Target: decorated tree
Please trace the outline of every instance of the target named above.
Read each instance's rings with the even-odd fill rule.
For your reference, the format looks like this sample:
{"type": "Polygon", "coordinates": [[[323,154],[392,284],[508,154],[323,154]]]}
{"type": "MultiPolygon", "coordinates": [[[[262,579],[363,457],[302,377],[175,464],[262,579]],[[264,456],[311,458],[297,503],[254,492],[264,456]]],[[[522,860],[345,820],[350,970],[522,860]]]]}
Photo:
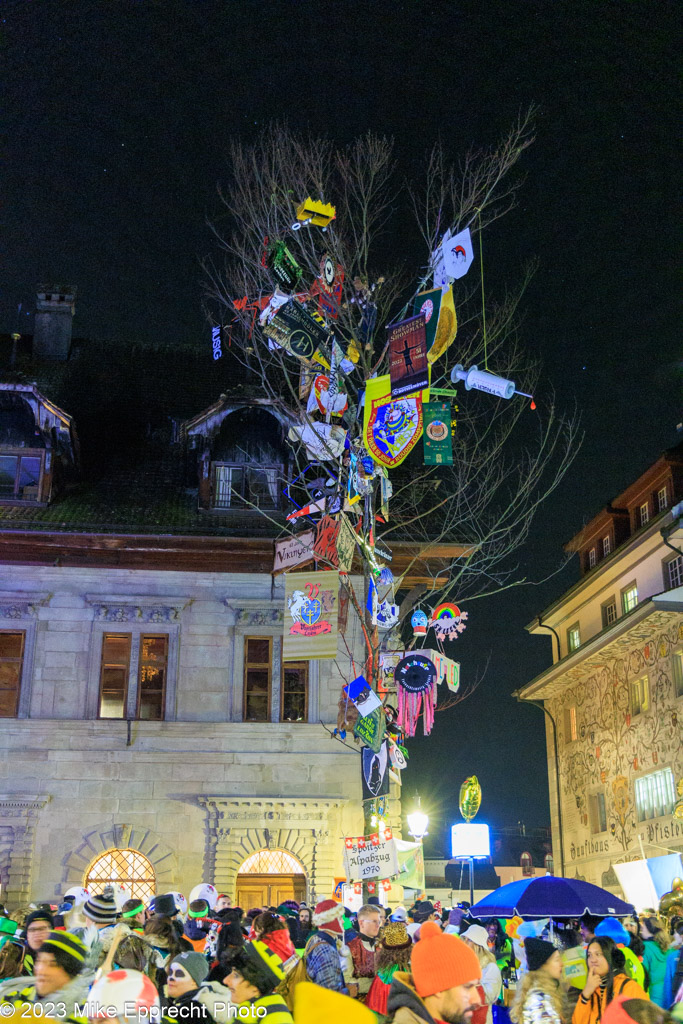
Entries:
{"type": "MultiPolygon", "coordinates": [[[[223,256],[206,265],[209,304],[229,346],[261,394],[289,426],[293,471],[281,485],[291,505],[287,522],[269,514],[283,536],[315,527],[317,568],[339,572],[340,603],[353,607],[363,630],[366,663],[358,669],[364,681],[342,690],[337,737],[344,742],[351,728],[369,744],[367,729],[357,728],[366,692],[383,695],[387,674],[396,673],[398,722],[388,723],[392,748],[400,751],[403,736],[413,735],[421,709],[426,733],[431,728],[435,682],[453,669],[447,654],[465,625],[467,607],[476,599],[525,582],[514,557],[527,538],[535,512],[560,481],[579,447],[578,423],[559,412],[551,396],[532,398],[541,380],[541,367],[521,344],[518,308],[531,272],[499,301],[484,297],[483,232],[513,207],[521,181],[517,164],[532,140],[531,115],[526,115],[489,151],[468,154],[456,169],[438,145],[426,159],[422,183],[400,181],[390,140],[368,133],[342,149],[325,138],[303,137],[281,123],[268,127],[253,144],[232,143],[229,178],[220,193],[225,210],[214,226],[223,256]],[[412,647],[426,652],[418,658],[406,657],[412,647]],[[406,268],[410,252],[417,268],[406,268]]],[[[449,707],[469,692],[451,677],[447,698],[438,707],[449,707]]],[[[380,740],[387,726],[384,711],[371,700],[380,740]]],[[[373,808],[365,803],[366,834],[373,808]]]]}

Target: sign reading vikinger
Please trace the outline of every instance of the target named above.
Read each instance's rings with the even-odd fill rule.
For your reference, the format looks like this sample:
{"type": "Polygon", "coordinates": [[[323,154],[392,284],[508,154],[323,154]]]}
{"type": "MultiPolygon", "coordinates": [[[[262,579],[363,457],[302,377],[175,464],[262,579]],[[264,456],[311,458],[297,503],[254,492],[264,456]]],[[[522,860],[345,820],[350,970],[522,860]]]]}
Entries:
{"type": "Polygon", "coordinates": [[[377,845],[368,844],[363,848],[359,848],[356,843],[349,849],[345,849],[344,853],[346,877],[349,881],[382,878],[387,878],[398,873],[399,865],[395,842],[393,839],[387,840],[380,839],[377,845]]]}

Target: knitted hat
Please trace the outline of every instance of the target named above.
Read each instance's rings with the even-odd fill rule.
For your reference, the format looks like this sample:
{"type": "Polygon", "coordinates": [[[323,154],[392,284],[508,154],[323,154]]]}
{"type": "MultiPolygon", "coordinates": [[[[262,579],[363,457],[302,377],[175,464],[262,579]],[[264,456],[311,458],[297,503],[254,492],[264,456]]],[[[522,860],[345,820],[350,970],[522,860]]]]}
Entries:
{"type": "Polygon", "coordinates": [[[398,950],[407,948],[412,945],[412,941],[403,922],[390,920],[385,926],[383,932],[381,940],[382,946],[386,949],[398,950]]]}
{"type": "Polygon", "coordinates": [[[48,911],[42,910],[36,910],[27,916],[24,925],[24,934],[25,934],[29,926],[36,921],[46,921],[50,926],[52,928],[54,924],[53,916],[48,911]]]}
{"type": "Polygon", "coordinates": [[[368,905],[380,906],[380,901],[378,897],[376,896],[370,896],[367,901],[368,905]]]}
{"type": "Polygon", "coordinates": [[[187,950],[177,954],[170,962],[171,965],[175,963],[179,964],[191,977],[198,987],[202,984],[209,972],[209,965],[205,956],[199,952],[187,950]]]}
{"type": "Polygon", "coordinates": [[[173,895],[170,893],[160,895],[156,896],[153,902],[153,913],[169,917],[174,916],[178,912],[173,895]]]}
{"type": "Polygon", "coordinates": [[[556,950],[556,947],[551,943],[541,939],[533,937],[529,937],[524,940],[524,948],[529,971],[534,971],[538,970],[543,966],[556,950]]]}
{"type": "Polygon", "coordinates": [[[481,970],[476,953],[457,936],[443,933],[436,922],[426,921],[421,927],[419,940],[413,948],[411,960],[411,967],[415,988],[420,997],[424,998],[449,989],[481,979],[481,970]]]}
{"type": "Polygon", "coordinates": [[[390,920],[392,921],[405,923],[407,920],[407,912],[404,906],[400,905],[394,910],[390,916],[390,920]]]}
{"type": "Polygon", "coordinates": [[[630,938],[629,934],[619,920],[613,917],[607,917],[596,926],[594,934],[597,936],[606,936],[612,939],[616,944],[629,945],[630,938]]]}
{"type": "Polygon", "coordinates": [[[302,981],[294,988],[294,1013],[297,1024],[329,1024],[333,1021],[342,1021],[346,1024],[376,1024],[377,1018],[373,1012],[354,999],[340,993],[329,990],[311,982],[302,981]]]}
{"type": "Polygon", "coordinates": [[[66,971],[70,977],[75,977],[83,969],[87,952],[85,944],[74,934],[64,931],[52,931],[40,947],[36,954],[51,953],[54,957],[56,963],[66,971]]]}
{"type": "Polygon", "coordinates": [[[421,923],[429,919],[434,912],[435,908],[433,903],[425,900],[416,903],[413,908],[413,918],[416,923],[421,923]]]}
{"type": "Polygon", "coordinates": [[[112,888],[107,886],[101,895],[91,895],[85,903],[83,907],[83,914],[88,918],[95,923],[106,924],[112,924],[116,921],[117,911],[116,903],[114,897],[112,888]]]}
{"type": "Polygon", "coordinates": [[[473,924],[468,927],[464,933],[461,933],[460,938],[467,939],[475,945],[488,949],[488,934],[485,928],[481,925],[473,924]]]}
{"type": "Polygon", "coordinates": [[[342,921],[344,913],[344,908],[331,899],[320,901],[316,906],[313,915],[313,925],[318,928],[335,933],[339,935],[343,935],[343,930],[342,921]]]}
{"type": "Polygon", "coordinates": [[[231,966],[242,974],[244,978],[257,988],[262,996],[271,994],[285,977],[282,960],[260,940],[253,940],[244,944],[231,960],[231,966]]]}
{"type": "Polygon", "coordinates": [[[188,917],[195,919],[208,917],[209,911],[209,905],[206,899],[200,899],[193,901],[189,904],[188,913],[188,917]]]}

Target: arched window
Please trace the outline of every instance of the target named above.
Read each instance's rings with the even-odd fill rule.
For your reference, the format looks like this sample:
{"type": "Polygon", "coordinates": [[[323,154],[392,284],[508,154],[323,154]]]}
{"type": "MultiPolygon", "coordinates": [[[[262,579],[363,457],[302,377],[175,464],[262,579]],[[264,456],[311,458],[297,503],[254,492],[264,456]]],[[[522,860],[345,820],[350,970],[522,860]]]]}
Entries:
{"type": "Polygon", "coordinates": [[[91,864],[85,876],[84,884],[91,894],[100,894],[108,884],[121,884],[131,893],[131,897],[139,898],[146,902],[155,895],[156,887],[155,873],[151,862],[139,851],[131,849],[112,849],[98,856],[91,864]]]}
{"type": "Polygon", "coordinates": [[[305,874],[304,869],[300,862],[292,855],[285,851],[279,850],[260,850],[249,856],[239,869],[239,873],[260,874],[305,874]]]}
{"type": "Polygon", "coordinates": [[[521,854],[520,862],[522,869],[522,873],[524,877],[531,877],[534,873],[533,862],[531,854],[527,851],[526,851],[521,854]]]}
{"type": "Polygon", "coordinates": [[[546,872],[551,875],[554,874],[554,859],[552,854],[546,854],[544,861],[544,864],[546,872]]]}

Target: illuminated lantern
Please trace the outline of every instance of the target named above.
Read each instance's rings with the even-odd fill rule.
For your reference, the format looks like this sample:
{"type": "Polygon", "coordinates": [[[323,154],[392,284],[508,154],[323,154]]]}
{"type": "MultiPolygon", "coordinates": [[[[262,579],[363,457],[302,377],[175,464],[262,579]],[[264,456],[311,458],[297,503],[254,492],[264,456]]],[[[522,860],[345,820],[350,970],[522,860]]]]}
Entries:
{"type": "Polygon", "coordinates": [[[461,786],[459,796],[459,807],[462,817],[468,822],[474,818],[479,809],[481,803],[482,793],[480,784],[476,776],[471,776],[464,781],[461,786]]]}

